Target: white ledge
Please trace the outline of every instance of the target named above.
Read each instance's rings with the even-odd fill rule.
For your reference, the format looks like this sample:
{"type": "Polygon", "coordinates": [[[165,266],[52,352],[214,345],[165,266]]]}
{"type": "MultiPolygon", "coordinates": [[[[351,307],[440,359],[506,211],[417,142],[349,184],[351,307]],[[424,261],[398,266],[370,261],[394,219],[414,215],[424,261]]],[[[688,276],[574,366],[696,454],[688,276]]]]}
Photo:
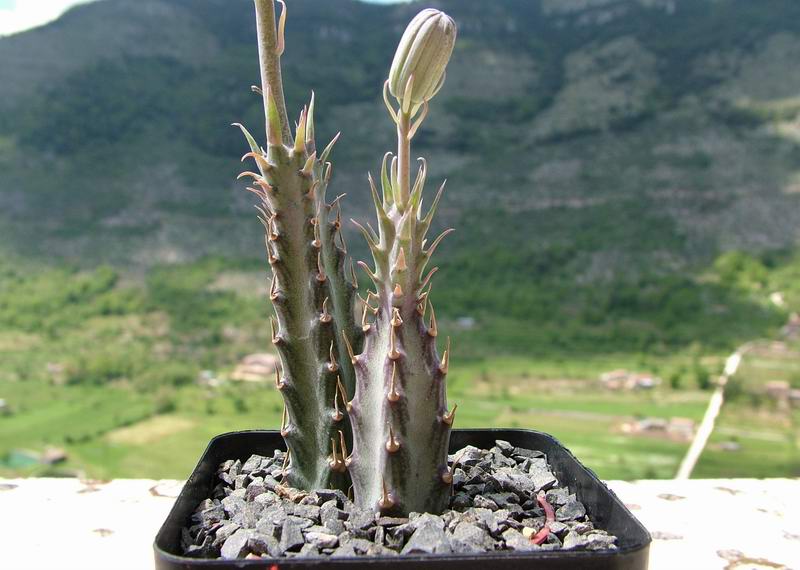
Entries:
{"type": "MultiPolygon", "coordinates": [[[[0,479],[0,512],[4,517],[0,555],[0,567],[17,570],[34,570],[49,566],[77,570],[145,570],[153,568],[152,542],[183,484],[178,481],[133,480],[92,482],[75,479],[0,479]]],[[[659,480],[631,482],[613,481],[608,484],[653,534],[650,570],[786,568],[800,568],[800,479],[728,479],[679,481],[659,480]]]]}

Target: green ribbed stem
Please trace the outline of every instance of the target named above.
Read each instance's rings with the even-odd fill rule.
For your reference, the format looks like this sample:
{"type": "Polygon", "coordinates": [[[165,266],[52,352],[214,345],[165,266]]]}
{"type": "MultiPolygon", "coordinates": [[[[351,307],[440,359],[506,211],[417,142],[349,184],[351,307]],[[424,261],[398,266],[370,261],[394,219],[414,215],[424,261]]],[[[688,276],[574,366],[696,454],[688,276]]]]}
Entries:
{"type": "MultiPolygon", "coordinates": [[[[449,502],[452,478],[447,465],[447,451],[454,414],[447,411],[446,395],[447,352],[440,358],[435,344],[438,332],[427,295],[428,279],[424,272],[432,251],[424,249],[426,235],[440,192],[429,215],[423,217],[420,205],[425,176],[424,161],[413,190],[409,190],[408,166],[410,115],[400,114],[398,124],[399,151],[390,173],[385,159],[382,178],[383,197],[378,197],[376,188],[372,188],[379,225],[379,234],[361,228],[370,246],[375,264],[374,272],[365,267],[376,288],[371,300],[375,318],[367,323],[363,353],[355,358],[356,392],[350,408],[354,442],[352,456],[348,462],[357,505],[384,513],[441,512],[449,502]],[[425,313],[431,314],[430,326],[424,322],[425,313]]],[[[438,239],[430,248],[435,249],[438,239]]]]}
{"type": "Polygon", "coordinates": [[[247,130],[241,127],[251,149],[247,156],[255,160],[260,172],[245,173],[254,179],[252,190],[260,199],[259,216],[265,229],[267,253],[273,276],[270,293],[276,316],[273,326],[273,342],[280,354],[281,366],[275,382],[284,399],[285,407],[281,430],[287,444],[290,460],[285,472],[287,483],[301,489],[338,488],[346,491],[350,485],[344,460],[352,438],[345,404],[354,391],[355,375],[343,338],[346,334],[357,350],[361,345],[361,333],[354,323],[355,285],[345,277],[346,255],[339,233],[340,222],[331,219],[333,206],[325,201],[330,176],[329,147],[318,158],[314,138],[314,101],[302,112],[294,138],[289,127],[281,82],[280,57],[283,45],[282,26],[276,26],[273,0],[255,0],[265,113],[267,121],[267,149],[265,153],[247,130]]]}

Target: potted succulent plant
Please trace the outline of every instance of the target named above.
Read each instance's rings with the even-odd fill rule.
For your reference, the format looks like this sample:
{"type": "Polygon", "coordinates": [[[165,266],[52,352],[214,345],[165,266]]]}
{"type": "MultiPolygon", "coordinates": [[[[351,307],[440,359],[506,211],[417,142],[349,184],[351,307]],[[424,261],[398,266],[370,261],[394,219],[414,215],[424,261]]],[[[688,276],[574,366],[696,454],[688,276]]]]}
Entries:
{"type": "Polygon", "coordinates": [[[280,60],[285,46],[286,5],[277,19],[273,0],[255,0],[266,130],[265,148],[241,125],[255,169],[239,176],[253,180],[249,190],[256,195],[272,277],[269,295],[276,317],[272,322],[272,341],[281,357],[275,383],[285,402],[281,432],[243,432],[214,438],[156,539],[156,561],[159,568],[219,567],[346,566],[359,564],[476,567],[489,563],[492,568],[525,567],[534,560],[544,567],[645,568],[649,536],[610,492],[551,437],[531,431],[452,431],[457,406],[447,406],[446,379],[450,362],[449,338],[440,356],[437,346],[440,335],[429,290],[436,268],[430,265],[433,254],[450,229],[431,239],[428,234],[445,185],[440,187],[427,211],[423,207],[427,165],[422,157],[412,180],[411,143],[428,115],[430,103],[442,86],[456,39],[455,21],[441,11],[426,8],[413,19],[403,35],[383,89],[384,100],[397,132],[397,152],[384,154],[379,180],[368,179],[377,218],[377,231],[353,221],[364,236],[372,255],[372,265],[359,262],[370,283],[367,293],[360,297],[356,272],[343,244],[340,198],[330,200],[331,152],[338,136],[321,151],[315,144],[315,98],[301,111],[293,133],[284,102],[280,60]]]}

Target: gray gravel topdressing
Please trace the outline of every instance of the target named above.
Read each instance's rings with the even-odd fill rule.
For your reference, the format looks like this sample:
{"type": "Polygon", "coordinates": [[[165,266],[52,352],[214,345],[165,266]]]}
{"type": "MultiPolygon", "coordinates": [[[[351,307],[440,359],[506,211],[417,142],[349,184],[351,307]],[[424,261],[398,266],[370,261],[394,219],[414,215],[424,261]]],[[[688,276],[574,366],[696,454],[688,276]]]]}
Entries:
{"type": "Polygon", "coordinates": [[[616,537],[594,527],[582,503],[556,480],[543,453],[515,447],[498,439],[489,451],[469,446],[448,457],[450,464],[459,456],[460,462],[454,473],[453,494],[449,510],[440,515],[411,513],[408,518],[386,517],[358,508],[339,490],[321,490],[305,493],[279,485],[285,452],[275,450],[273,457],[252,456],[245,462],[229,460],[220,465],[217,474],[219,481],[210,498],[200,503],[182,533],[183,552],[188,557],[229,559],[271,557],[320,556],[343,557],[380,555],[469,553],[512,550],[521,551],[567,549],[586,550],[615,549],[616,537]],[[555,521],[549,524],[550,532],[543,545],[534,544],[530,539],[545,525],[545,514],[535,498],[539,491],[546,492],[546,498],[555,510],[555,521]]]}

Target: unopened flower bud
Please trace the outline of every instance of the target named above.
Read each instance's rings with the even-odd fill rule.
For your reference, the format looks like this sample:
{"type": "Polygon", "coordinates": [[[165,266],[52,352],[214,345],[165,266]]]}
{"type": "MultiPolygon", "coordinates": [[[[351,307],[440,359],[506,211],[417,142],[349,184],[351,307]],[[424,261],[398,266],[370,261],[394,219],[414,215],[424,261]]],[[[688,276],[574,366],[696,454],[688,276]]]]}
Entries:
{"type": "Polygon", "coordinates": [[[393,60],[389,77],[389,91],[406,108],[418,105],[429,100],[436,94],[443,84],[445,69],[452,54],[457,32],[455,22],[445,13],[435,9],[424,9],[410,22],[403,35],[393,60]],[[406,93],[409,80],[413,75],[413,81],[410,93],[406,93]]]}

